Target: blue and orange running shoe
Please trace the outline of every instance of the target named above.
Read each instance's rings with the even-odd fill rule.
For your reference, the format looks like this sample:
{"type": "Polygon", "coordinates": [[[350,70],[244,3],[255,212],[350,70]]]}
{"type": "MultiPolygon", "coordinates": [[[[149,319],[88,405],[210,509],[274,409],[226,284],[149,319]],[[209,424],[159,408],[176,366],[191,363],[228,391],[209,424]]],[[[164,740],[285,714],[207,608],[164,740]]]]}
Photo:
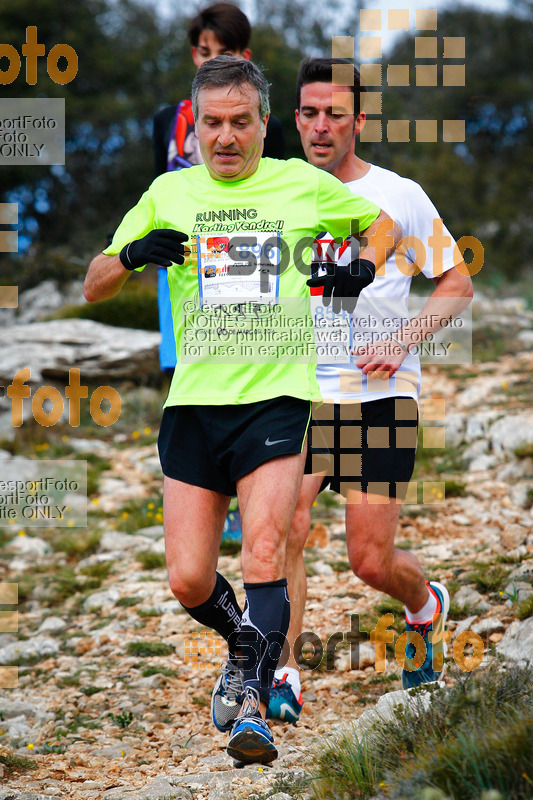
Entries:
{"type": "Polygon", "coordinates": [[[244,690],[242,707],[240,716],[235,720],[227,748],[227,754],[241,764],[257,763],[266,764],[277,758],[278,754],[268,725],[262,718],[259,711],[259,695],[257,690],[252,687],[246,686],[244,690]]]}
{"type": "Polygon", "coordinates": [[[406,645],[405,654],[406,661],[402,673],[402,684],[405,689],[413,688],[425,683],[438,681],[442,673],[446,648],[443,639],[443,634],[450,605],[449,593],[443,585],[437,582],[426,582],[429,591],[437,598],[437,609],[432,620],[424,623],[410,623],[406,617],[406,631],[414,631],[422,637],[426,650],[424,658],[420,642],[410,642],[406,645]]]}
{"type": "Polygon", "coordinates": [[[271,690],[269,704],[266,714],[266,719],[273,718],[293,723],[298,721],[303,704],[302,692],[297,699],[290,684],[287,680],[287,672],[282,679],[275,680],[271,690]]]}

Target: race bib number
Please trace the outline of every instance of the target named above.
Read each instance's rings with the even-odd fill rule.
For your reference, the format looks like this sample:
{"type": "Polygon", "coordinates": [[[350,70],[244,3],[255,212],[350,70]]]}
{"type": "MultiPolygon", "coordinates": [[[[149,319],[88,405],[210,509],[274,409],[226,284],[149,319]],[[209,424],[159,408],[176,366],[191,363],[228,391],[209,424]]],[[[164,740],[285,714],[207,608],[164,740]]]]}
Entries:
{"type": "MultiPolygon", "coordinates": [[[[317,363],[334,363],[345,364],[351,361],[351,352],[353,340],[351,316],[344,310],[337,314],[333,312],[331,304],[327,306],[323,306],[322,287],[318,287],[311,290],[311,302],[317,358],[317,363]]],[[[313,247],[312,278],[321,278],[327,276],[327,265],[336,264],[339,256],[347,249],[347,241],[336,240],[327,233],[323,233],[316,238],[313,247]]]]}
{"type": "Polygon", "coordinates": [[[333,312],[331,305],[324,306],[322,296],[311,296],[311,302],[317,358],[317,363],[351,363],[351,350],[353,345],[352,322],[351,316],[344,310],[337,314],[333,312]]]}
{"type": "Polygon", "coordinates": [[[198,277],[200,302],[202,307],[238,301],[273,305],[279,301],[279,287],[281,244],[279,233],[255,232],[253,235],[216,233],[196,236],[196,246],[198,261],[198,277]]]}

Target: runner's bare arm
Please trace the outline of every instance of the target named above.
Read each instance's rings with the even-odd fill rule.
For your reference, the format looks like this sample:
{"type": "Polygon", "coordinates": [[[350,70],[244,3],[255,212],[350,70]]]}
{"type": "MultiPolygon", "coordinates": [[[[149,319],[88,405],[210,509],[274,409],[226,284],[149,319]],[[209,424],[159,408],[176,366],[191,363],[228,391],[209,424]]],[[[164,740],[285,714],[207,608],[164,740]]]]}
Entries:
{"type": "Polygon", "coordinates": [[[446,326],[448,322],[459,314],[470,304],[473,293],[472,279],[463,273],[467,270],[463,261],[459,265],[445,272],[442,276],[432,279],[435,285],[435,289],[428,299],[421,312],[402,328],[393,332],[393,337],[358,349],[354,352],[358,357],[356,364],[365,374],[372,373],[377,377],[385,379],[393,375],[398,369],[406,357],[410,348],[421,343],[431,334],[446,326]],[[461,271],[456,267],[463,267],[461,271]]]}
{"type": "Polygon", "coordinates": [[[143,268],[150,262],[165,267],[169,267],[173,264],[183,264],[185,255],[184,243],[188,240],[187,234],[168,228],[150,230],[143,238],[131,241],[123,247],[119,255],[111,256],[100,254],[91,263],[84,287],[86,300],[93,301],[108,299],[118,293],[127,278],[130,271],[143,268]]]}
{"type": "Polygon", "coordinates": [[[443,273],[440,277],[432,278],[435,288],[425,304],[421,312],[406,325],[394,332],[394,336],[407,347],[416,346],[425,340],[429,334],[434,333],[444,327],[455,317],[468,307],[473,296],[473,286],[471,278],[465,274],[467,270],[465,263],[461,263],[443,273]]]}
{"type": "Polygon", "coordinates": [[[108,299],[116,295],[120,290],[125,282],[132,273],[123,266],[119,255],[107,255],[100,253],[91,261],[87,275],[84,284],[84,293],[85,299],[89,302],[94,302],[108,299]]]}

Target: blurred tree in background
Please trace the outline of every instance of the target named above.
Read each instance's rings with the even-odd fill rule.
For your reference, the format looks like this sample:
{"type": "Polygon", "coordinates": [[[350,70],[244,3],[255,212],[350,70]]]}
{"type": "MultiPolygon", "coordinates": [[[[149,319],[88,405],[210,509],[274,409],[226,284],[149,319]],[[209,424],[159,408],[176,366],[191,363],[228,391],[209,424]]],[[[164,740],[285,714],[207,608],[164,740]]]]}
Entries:
{"type": "Polygon", "coordinates": [[[509,279],[517,278],[532,260],[533,232],[531,208],[533,204],[533,66],[533,2],[517,3],[517,14],[500,14],[485,12],[475,8],[456,8],[439,12],[437,32],[429,31],[426,36],[438,36],[438,87],[420,87],[415,85],[415,63],[435,63],[435,59],[415,61],[413,35],[402,37],[382,66],[385,76],[388,64],[409,64],[410,86],[385,89],[383,115],[385,119],[438,120],[439,143],[415,143],[414,122],[411,122],[411,142],[405,143],[360,146],[359,151],[378,163],[420,182],[433,200],[455,236],[472,235],[480,239],[485,248],[485,265],[509,279]],[[443,87],[442,64],[462,62],[442,58],[442,37],[460,37],[466,38],[466,82],[464,87],[443,87]],[[466,138],[465,144],[442,143],[441,120],[465,120],[466,138]]]}
{"type": "MultiPolygon", "coordinates": [[[[105,245],[106,234],[113,231],[124,212],[140,194],[153,177],[152,154],[150,143],[152,115],[167,91],[170,65],[180,57],[181,37],[162,27],[150,7],[128,0],[83,0],[66,4],[60,0],[0,0],[1,29],[5,39],[20,51],[28,24],[37,25],[38,39],[48,50],[57,43],[67,43],[77,51],[79,59],[78,74],[71,83],[60,87],[48,77],[45,58],[40,58],[37,85],[27,86],[22,73],[12,84],[2,87],[2,96],[23,97],[66,97],[66,167],[2,167],[2,200],[18,201],[23,223],[19,231],[31,237],[35,249],[59,246],[80,256],[105,245]]],[[[194,70],[189,70],[176,88],[186,93],[194,70]]]]}
{"type": "MultiPolygon", "coordinates": [[[[69,44],[79,53],[79,73],[72,82],[60,87],[47,76],[45,59],[40,57],[37,85],[28,87],[24,79],[24,62],[18,79],[0,88],[1,97],[66,97],[66,167],[1,167],[0,202],[19,202],[19,235],[26,248],[19,256],[2,255],[2,283],[11,279],[22,289],[47,277],[66,278],[82,274],[89,258],[106,244],[106,239],[153,178],[152,121],[156,109],[188,95],[195,72],[186,35],[189,18],[208,1],[180,7],[161,18],[147,0],[78,0],[75,4],[54,0],[0,0],[0,41],[14,45],[20,54],[28,25],[37,25],[38,39],[48,50],[57,43],[69,44]]],[[[414,33],[404,34],[383,66],[385,76],[387,63],[410,65],[411,86],[384,89],[383,119],[465,119],[467,137],[466,144],[420,143],[357,145],[361,155],[422,182],[456,236],[474,234],[484,243],[489,266],[510,278],[517,276],[529,260],[533,242],[530,208],[532,203],[532,82],[533,2],[517,0],[511,14],[495,14],[462,7],[439,11],[438,32],[427,35],[466,37],[466,87],[415,87],[414,33]]],[[[295,85],[299,62],[304,55],[330,55],[332,35],[357,35],[360,4],[330,0],[326,6],[316,0],[253,0],[253,59],[263,66],[272,87],[272,109],[284,124],[288,156],[303,156],[294,123],[295,85]]]]}

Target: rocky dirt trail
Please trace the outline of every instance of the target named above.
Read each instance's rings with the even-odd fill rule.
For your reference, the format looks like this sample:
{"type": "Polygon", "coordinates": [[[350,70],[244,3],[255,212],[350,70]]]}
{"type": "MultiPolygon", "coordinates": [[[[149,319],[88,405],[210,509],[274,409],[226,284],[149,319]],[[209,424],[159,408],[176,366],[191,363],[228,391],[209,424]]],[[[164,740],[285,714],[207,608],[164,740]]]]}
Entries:
{"type": "MultiPolygon", "coordinates": [[[[18,666],[18,687],[0,689],[0,754],[6,762],[0,782],[0,800],[101,800],[137,800],[171,798],[207,800],[272,796],[280,800],[290,797],[312,764],[312,752],[339,722],[356,718],[387,692],[401,689],[400,669],[391,652],[385,671],[375,671],[375,650],[367,634],[387,610],[395,614],[394,630],[403,631],[401,608],[356,579],[347,566],[342,507],[333,499],[322,499],[314,509],[314,534],[307,555],[309,582],[306,628],[318,636],[324,647],[332,633],[344,632],[344,641],[337,647],[334,671],[327,672],[324,663],[303,673],[304,709],[297,725],[274,724],[279,757],[272,767],[235,769],[225,753],[226,737],[210,724],[209,697],[224,653],[217,638],[202,639],[203,632],[183,611],[169,591],[162,559],[161,484],[153,436],[135,438],[119,433],[92,448],[107,463],[89,505],[93,544],[78,556],[69,540],[59,550],[49,530],[28,528],[23,536],[4,528],[0,567],[0,582],[19,582],[18,632],[0,634],[0,665],[18,666]],[[351,614],[359,615],[359,669],[351,669],[348,634],[351,614]],[[12,769],[13,758],[31,758],[33,769],[12,769]]],[[[403,507],[398,542],[420,556],[429,576],[448,584],[453,594],[450,625],[453,642],[462,631],[471,630],[483,638],[486,658],[533,660],[533,417],[531,406],[533,358],[528,337],[532,317],[520,307],[524,320],[514,353],[470,367],[425,368],[421,412],[445,401],[446,450],[421,450],[415,477],[426,484],[424,502],[403,507]]],[[[224,553],[219,568],[239,587],[241,580],[238,553],[224,553]]],[[[91,446],[71,435],[64,449],[83,454],[91,446]]],[[[7,450],[0,452],[0,466],[8,471],[15,457],[7,450]]]]}

